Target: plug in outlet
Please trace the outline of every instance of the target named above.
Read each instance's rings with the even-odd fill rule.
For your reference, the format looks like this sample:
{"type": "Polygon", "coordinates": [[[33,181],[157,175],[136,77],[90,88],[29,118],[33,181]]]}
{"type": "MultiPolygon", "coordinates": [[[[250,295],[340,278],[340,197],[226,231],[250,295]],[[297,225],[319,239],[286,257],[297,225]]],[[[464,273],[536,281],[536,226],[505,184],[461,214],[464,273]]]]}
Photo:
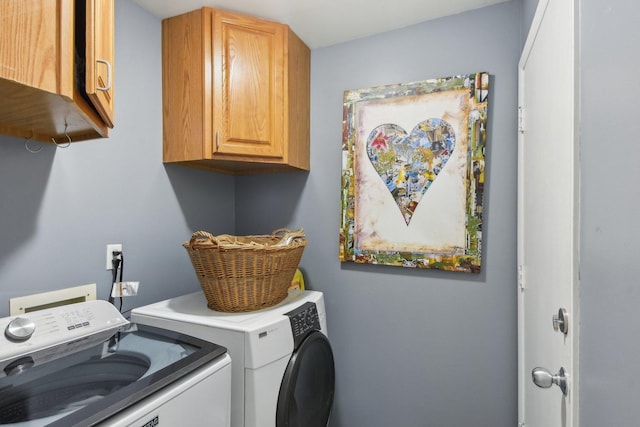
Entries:
{"type": "Polygon", "coordinates": [[[116,251],[122,251],[122,244],[107,244],[106,249],[106,270],[112,270],[113,268],[112,259],[113,261],[113,252],[116,251]]]}

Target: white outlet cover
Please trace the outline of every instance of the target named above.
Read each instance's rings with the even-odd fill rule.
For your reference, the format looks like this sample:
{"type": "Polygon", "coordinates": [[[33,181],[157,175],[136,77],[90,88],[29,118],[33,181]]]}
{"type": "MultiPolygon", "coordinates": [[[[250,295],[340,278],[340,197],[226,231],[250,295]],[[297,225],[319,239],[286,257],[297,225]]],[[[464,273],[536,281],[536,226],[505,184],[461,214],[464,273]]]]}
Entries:
{"type": "Polygon", "coordinates": [[[106,249],[106,270],[112,270],[113,268],[112,260],[113,258],[113,251],[118,251],[122,252],[122,244],[107,244],[106,249]]]}

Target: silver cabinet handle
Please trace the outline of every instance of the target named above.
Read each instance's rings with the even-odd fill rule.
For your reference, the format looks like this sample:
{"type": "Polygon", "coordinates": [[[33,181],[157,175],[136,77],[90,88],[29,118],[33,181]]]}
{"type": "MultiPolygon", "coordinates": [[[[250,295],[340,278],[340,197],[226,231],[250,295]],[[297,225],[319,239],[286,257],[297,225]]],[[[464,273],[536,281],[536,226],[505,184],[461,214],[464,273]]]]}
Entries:
{"type": "Polygon", "coordinates": [[[100,59],[96,59],[96,62],[101,63],[106,65],[107,69],[107,82],[106,86],[103,87],[99,86],[96,87],[96,90],[104,91],[108,91],[111,89],[112,81],[112,74],[111,65],[108,61],[100,59]]]}
{"type": "Polygon", "coordinates": [[[554,384],[558,385],[565,396],[567,395],[568,391],[568,381],[565,369],[561,367],[557,375],[552,375],[548,370],[540,367],[536,367],[536,368],[532,370],[532,379],[535,385],[541,388],[550,388],[554,384]]]}

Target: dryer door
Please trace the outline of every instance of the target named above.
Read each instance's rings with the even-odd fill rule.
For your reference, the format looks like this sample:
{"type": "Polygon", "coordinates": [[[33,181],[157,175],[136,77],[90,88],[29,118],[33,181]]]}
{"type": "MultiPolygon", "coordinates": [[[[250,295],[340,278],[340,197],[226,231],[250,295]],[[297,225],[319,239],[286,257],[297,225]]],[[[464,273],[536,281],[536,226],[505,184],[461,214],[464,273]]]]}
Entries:
{"type": "Polygon", "coordinates": [[[276,427],[326,427],[330,414],[334,396],[335,376],[333,352],[326,336],[317,330],[309,334],[294,352],[285,371],[278,398],[276,417],[276,427]]]}

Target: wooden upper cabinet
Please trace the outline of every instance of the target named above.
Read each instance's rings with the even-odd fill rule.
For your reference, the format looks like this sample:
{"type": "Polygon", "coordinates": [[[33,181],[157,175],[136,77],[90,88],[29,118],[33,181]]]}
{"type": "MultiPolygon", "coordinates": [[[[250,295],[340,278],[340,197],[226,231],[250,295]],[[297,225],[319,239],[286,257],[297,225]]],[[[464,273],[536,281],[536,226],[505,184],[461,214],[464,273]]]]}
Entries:
{"type": "Polygon", "coordinates": [[[109,128],[113,126],[113,0],[15,0],[0,0],[0,104],[0,133],[45,142],[65,143],[97,138],[107,137],[109,128]],[[85,89],[87,78],[85,64],[89,59],[86,44],[98,40],[98,45],[109,45],[109,55],[100,58],[109,58],[111,71],[111,87],[109,95],[110,120],[101,118],[101,107],[96,107],[85,89]],[[93,27],[99,22],[99,34],[92,30],[87,35],[87,27],[93,27]],[[110,7],[111,16],[101,15],[106,5],[110,7]],[[93,17],[86,16],[89,11],[93,13],[93,17]]]}
{"type": "Polygon", "coordinates": [[[207,8],[198,10],[163,21],[163,107],[164,161],[235,174],[296,170],[309,170],[309,130],[310,54],[308,47],[285,25],[237,13],[207,8]]]}

